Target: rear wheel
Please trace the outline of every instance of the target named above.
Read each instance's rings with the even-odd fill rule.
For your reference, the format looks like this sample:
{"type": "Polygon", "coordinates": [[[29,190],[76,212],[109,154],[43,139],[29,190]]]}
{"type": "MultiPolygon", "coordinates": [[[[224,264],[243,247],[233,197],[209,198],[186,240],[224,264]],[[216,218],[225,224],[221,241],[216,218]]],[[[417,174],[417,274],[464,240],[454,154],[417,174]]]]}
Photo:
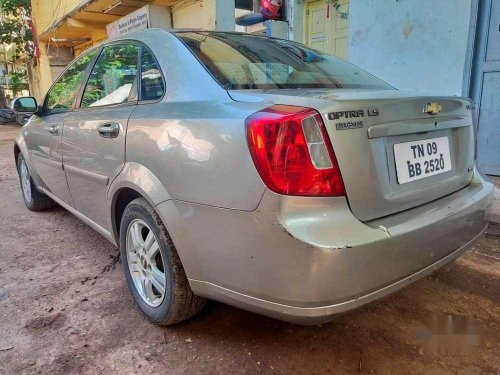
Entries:
{"type": "Polygon", "coordinates": [[[27,208],[33,211],[43,211],[52,208],[55,204],[55,202],[37,189],[30,174],[29,170],[22,154],[20,154],[18,158],[18,172],[20,180],[20,183],[22,190],[23,199],[27,208]]]}
{"type": "Polygon", "coordinates": [[[205,303],[205,299],[194,294],[190,287],[179,257],[172,241],[164,225],[152,206],[143,198],[138,198],[130,203],[124,211],[120,227],[120,250],[127,283],[137,304],[143,312],[153,323],[161,325],[170,325],[178,323],[191,317],[201,310],[205,303]]]}

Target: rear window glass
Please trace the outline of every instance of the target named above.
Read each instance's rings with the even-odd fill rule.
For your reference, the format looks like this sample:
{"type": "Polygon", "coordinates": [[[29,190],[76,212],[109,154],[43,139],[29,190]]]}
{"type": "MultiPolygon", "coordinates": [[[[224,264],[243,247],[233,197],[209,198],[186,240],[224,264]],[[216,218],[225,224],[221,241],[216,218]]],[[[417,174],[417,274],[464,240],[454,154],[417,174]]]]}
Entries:
{"type": "Polygon", "coordinates": [[[176,34],[210,72],[219,83],[227,89],[276,89],[299,88],[340,88],[363,89],[392,89],[392,87],[361,69],[343,60],[309,48],[301,44],[284,40],[251,35],[231,33],[180,32],[176,34]]]}

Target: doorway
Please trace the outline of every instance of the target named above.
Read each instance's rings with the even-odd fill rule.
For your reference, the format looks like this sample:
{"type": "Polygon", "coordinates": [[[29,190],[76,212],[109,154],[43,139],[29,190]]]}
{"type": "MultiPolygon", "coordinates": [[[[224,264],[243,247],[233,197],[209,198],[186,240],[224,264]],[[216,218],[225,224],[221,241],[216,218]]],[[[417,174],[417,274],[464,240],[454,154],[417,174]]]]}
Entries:
{"type": "Polygon", "coordinates": [[[310,1],[305,4],[305,37],[304,39],[307,45],[320,51],[334,55],[343,59],[347,60],[348,56],[348,20],[349,0],[333,0],[329,1],[321,0],[310,1]],[[336,8],[335,4],[338,4],[336,8]]]}
{"type": "Polygon", "coordinates": [[[472,76],[471,95],[476,105],[477,123],[477,136],[478,164],[481,170],[487,174],[500,176],[500,112],[498,108],[500,100],[500,1],[487,0],[479,2],[479,9],[474,58],[474,63],[472,76]]]}

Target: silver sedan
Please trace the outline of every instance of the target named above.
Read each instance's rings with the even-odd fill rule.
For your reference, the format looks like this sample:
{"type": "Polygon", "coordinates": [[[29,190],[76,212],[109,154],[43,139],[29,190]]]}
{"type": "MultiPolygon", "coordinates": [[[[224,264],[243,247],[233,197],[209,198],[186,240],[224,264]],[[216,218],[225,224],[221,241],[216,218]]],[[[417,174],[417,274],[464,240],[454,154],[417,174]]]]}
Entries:
{"type": "Polygon", "coordinates": [[[32,97],[18,98],[14,104],[16,112],[34,115],[17,136],[14,149],[24,200],[29,210],[45,210],[58,203],[120,248],[126,279],[137,304],[152,322],[163,325],[174,324],[194,316],[209,298],[280,319],[307,324],[322,323],[339,314],[390,294],[447,264],[468,249],[485,230],[494,187],[476,168],[472,102],[464,98],[419,96],[399,91],[347,62],[289,41],[235,33],[148,30],[115,39],[90,49],[70,64],[50,89],[40,107],[32,97]]]}

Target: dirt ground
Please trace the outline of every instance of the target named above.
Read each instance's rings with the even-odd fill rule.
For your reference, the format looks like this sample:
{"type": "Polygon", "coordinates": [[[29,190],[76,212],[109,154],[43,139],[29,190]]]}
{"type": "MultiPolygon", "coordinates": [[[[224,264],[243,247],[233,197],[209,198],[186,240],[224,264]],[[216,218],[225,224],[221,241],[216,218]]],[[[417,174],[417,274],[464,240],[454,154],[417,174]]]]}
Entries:
{"type": "MultiPolygon", "coordinates": [[[[308,327],[293,325],[257,315],[215,302],[210,303],[202,314],[188,322],[171,328],[162,328],[149,324],[135,306],[125,283],[117,249],[61,207],[41,214],[31,212],[24,208],[12,157],[12,139],[18,127],[0,126],[0,374],[36,373],[65,374],[129,373],[210,374],[276,373],[281,374],[358,373],[393,374],[500,374],[500,225],[492,223],[487,235],[469,252],[445,268],[384,300],[340,317],[328,325],[308,327]],[[440,318],[455,328],[455,336],[435,336],[427,342],[430,322],[440,318]]],[[[500,202],[497,189],[497,208],[500,202]]]]}

